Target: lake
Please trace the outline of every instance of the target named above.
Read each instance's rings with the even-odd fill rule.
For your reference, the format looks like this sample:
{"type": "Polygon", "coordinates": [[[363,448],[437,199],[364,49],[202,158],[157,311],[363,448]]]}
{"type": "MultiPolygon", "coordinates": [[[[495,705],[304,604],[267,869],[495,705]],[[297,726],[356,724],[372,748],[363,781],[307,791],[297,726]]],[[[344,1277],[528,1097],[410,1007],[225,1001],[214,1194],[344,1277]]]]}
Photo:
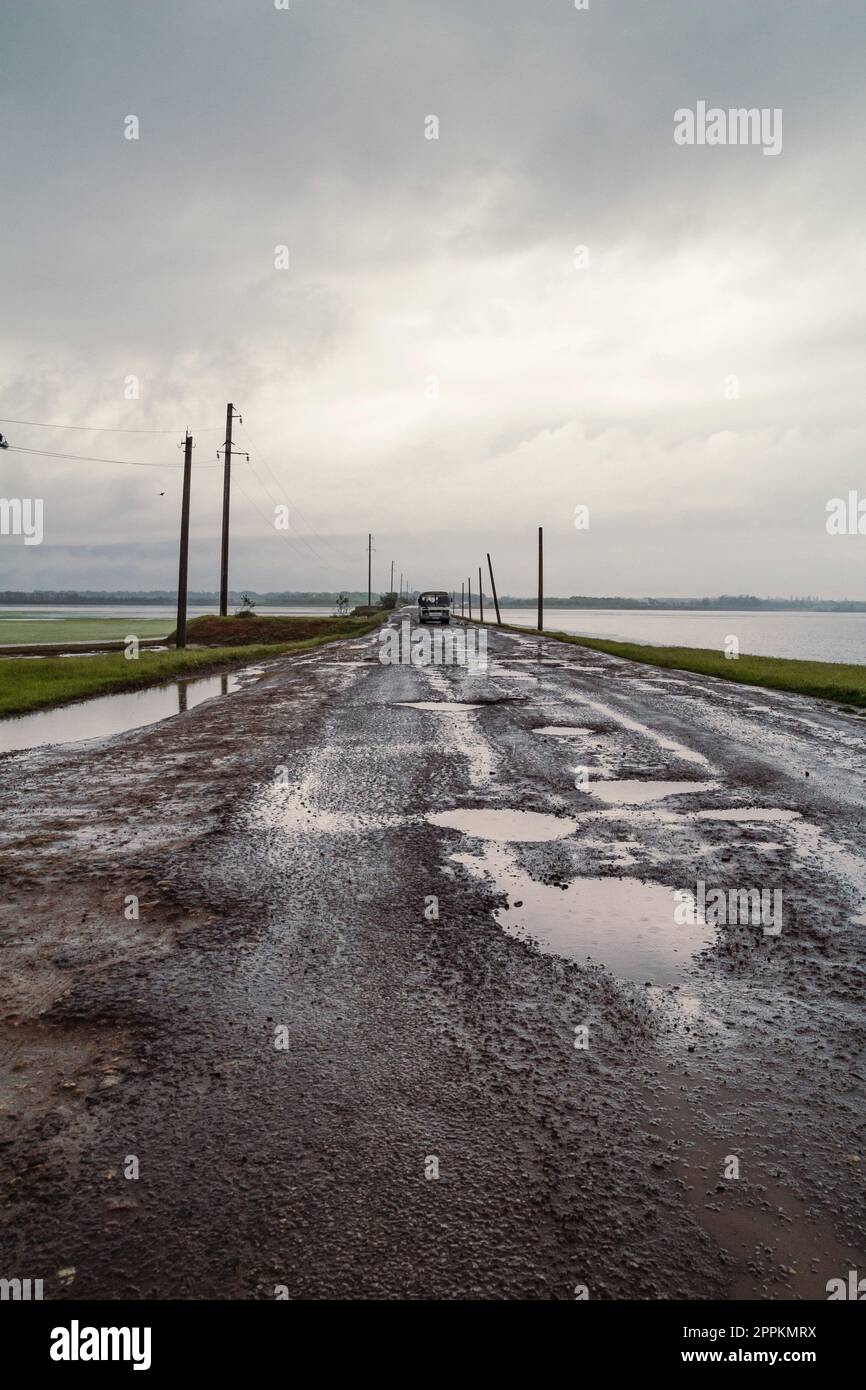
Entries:
{"type": "MultiPolygon", "coordinates": [[[[731,634],[738,637],[741,653],[863,665],[866,660],[866,613],[825,613],[805,611],[709,611],[546,608],[544,621],[548,629],[623,641],[724,650],[725,639],[731,634]]],[[[172,605],[104,605],[44,606],[4,605],[0,614],[0,642],[14,643],[17,622],[92,617],[173,619],[176,611],[172,605]]],[[[333,605],[261,607],[262,615],[332,615],[333,605]]],[[[534,608],[502,608],[503,622],[532,627],[537,615],[534,608]]],[[[189,618],[216,611],[215,605],[189,606],[189,618]]],[[[485,600],[485,618],[489,623],[493,615],[493,604],[485,600]]],[[[472,612],[477,617],[477,594],[472,612]]]]}
{"type": "MultiPolygon", "coordinates": [[[[805,611],[774,612],[586,609],[548,608],[544,614],[545,627],[581,635],[666,646],[682,646],[724,650],[726,637],[737,636],[741,653],[807,660],[860,664],[866,663],[866,613],[825,613],[805,611]]],[[[501,609],[502,621],[531,628],[536,622],[536,609],[501,609]]],[[[494,610],[485,605],[485,619],[489,622],[494,610]]]]}

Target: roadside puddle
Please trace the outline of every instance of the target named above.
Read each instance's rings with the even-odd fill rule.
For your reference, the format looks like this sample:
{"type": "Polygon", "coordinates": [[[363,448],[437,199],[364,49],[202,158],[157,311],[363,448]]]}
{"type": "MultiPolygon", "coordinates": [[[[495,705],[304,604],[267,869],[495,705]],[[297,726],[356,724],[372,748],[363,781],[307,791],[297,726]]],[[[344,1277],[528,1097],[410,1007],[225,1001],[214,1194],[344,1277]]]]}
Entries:
{"type": "Polygon", "coordinates": [[[216,696],[234,693],[243,687],[247,676],[256,676],[261,668],[248,668],[242,672],[174,682],[141,690],[106,695],[34,713],[0,720],[0,753],[17,752],[42,746],[108,737],[140,728],[187,711],[216,696]]]}
{"type": "Polygon", "coordinates": [[[478,878],[491,878],[496,889],[507,896],[507,905],[494,910],[495,921],[510,935],[534,944],[545,953],[577,961],[592,960],[607,967],[614,975],[640,984],[669,985],[679,981],[690,958],[715,940],[715,930],[699,919],[679,925],[674,918],[675,904],[674,889],[630,877],[579,878],[564,887],[537,882],[517,865],[512,851],[499,844],[487,845],[480,855],[459,853],[450,857],[478,878]]]}
{"type": "Polygon", "coordinates": [[[692,813],[695,820],[706,820],[736,822],[763,822],[775,824],[781,824],[800,819],[800,813],[796,811],[777,808],[761,808],[754,807],[723,810],[703,810],[692,813]]]}

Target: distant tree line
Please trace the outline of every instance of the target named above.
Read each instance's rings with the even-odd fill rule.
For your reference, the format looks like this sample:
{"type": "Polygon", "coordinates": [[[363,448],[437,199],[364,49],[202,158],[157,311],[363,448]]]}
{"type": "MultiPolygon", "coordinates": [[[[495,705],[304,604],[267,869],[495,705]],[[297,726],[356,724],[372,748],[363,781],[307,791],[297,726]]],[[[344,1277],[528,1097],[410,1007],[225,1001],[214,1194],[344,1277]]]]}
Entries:
{"type": "MultiPolygon", "coordinates": [[[[721,610],[856,612],[866,611],[866,600],[826,600],[810,596],[782,598],[775,597],[765,598],[743,594],[703,598],[630,598],[619,596],[596,596],[544,597],[545,608],[621,609],[626,610],[721,610]]],[[[0,604],[69,605],[94,604],[173,604],[176,600],[176,590],[129,591],[79,590],[0,591],[0,604]]],[[[351,605],[366,604],[367,595],[365,591],[297,591],[269,592],[245,591],[256,607],[304,605],[334,606],[341,598],[351,605]]],[[[191,605],[216,605],[220,601],[217,591],[191,591],[187,599],[191,605]]],[[[501,607],[533,608],[537,601],[535,597],[505,595],[500,598],[501,607]]],[[[245,592],[238,590],[229,593],[229,603],[240,603],[245,592]]],[[[492,602],[486,594],[484,602],[492,602]]]]}
{"type": "MultiPolygon", "coordinates": [[[[0,603],[11,604],[68,605],[81,604],[175,604],[177,597],[176,590],[161,590],[139,591],[44,590],[40,591],[0,591],[0,603]]],[[[272,605],[334,605],[342,592],[352,603],[367,602],[367,589],[363,591],[303,591],[259,593],[251,590],[229,591],[229,603],[240,604],[245,595],[253,600],[256,607],[272,605]]],[[[188,604],[197,606],[220,603],[218,591],[189,591],[188,604]]]]}
{"type": "MultiPolygon", "coordinates": [[[[622,609],[627,610],[740,610],[776,611],[797,610],[832,612],[866,611],[866,601],[852,600],[826,600],[815,597],[763,598],[752,595],[723,595],[709,598],[625,598],[620,596],[596,597],[592,596],[544,597],[544,608],[622,609]]],[[[501,607],[535,607],[537,597],[506,596],[500,598],[501,607]]]]}

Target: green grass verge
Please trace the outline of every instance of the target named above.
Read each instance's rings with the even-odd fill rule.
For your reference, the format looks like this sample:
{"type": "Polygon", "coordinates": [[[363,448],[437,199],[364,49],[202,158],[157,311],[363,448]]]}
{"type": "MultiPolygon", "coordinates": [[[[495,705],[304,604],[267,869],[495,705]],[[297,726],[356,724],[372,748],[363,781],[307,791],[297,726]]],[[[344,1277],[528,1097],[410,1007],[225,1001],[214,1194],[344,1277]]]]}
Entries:
{"type": "MultiPolygon", "coordinates": [[[[184,675],[205,674],[231,666],[247,664],[287,653],[314,648],[339,639],[333,633],[284,643],[262,643],[231,647],[159,652],[142,651],[137,660],[127,660],[121,652],[84,657],[8,658],[0,660],[0,717],[19,715],[99,695],[144,688],[184,675]]],[[[351,632],[342,635],[358,636],[371,631],[379,625],[380,619],[352,624],[351,632]]]]}
{"type": "MultiPolygon", "coordinates": [[[[762,687],[831,700],[858,707],[866,707],[866,665],[818,662],[750,655],[729,659],[717,650],[686,647],[666,647],[596,638],[545,629],[540,635],[573,645],[590,648],[639,663],[692,672],[742,684],[762,687]]],[[[538,629],[502,624],[503,628],[522,634],[539,635],[538,629]]],[[[495,623],[485,625],[492,628],[495,623]]]]}
{"type": "Polygon", "coordinates": [[[127,635],[134,635],[141,639],[167,636],[175,622],[170,618],[155,619],[127,618],[65,618],[38,620],[28,618],[21,621],[0,613],[0,644],[10,645],[117,641],[122,641],[127,635]]]}

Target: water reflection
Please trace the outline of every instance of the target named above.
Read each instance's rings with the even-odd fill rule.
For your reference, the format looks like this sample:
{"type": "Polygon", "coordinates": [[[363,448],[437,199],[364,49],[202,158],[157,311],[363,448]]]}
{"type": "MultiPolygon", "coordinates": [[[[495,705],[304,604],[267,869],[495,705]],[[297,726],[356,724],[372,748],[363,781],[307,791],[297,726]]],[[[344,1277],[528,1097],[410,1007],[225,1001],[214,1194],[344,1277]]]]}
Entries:
{"type": "Polygon", "coordinates": [[[126,692],[90,699],[58,708],[0,720],[0,753],[20,751],[45,745],[102,738],[142,727],[193,709],[205,700],[235,692],[241,687],[244,677],[255,675],[254,668],[241,672],[173,682],[139,691],[126,692]]]}

